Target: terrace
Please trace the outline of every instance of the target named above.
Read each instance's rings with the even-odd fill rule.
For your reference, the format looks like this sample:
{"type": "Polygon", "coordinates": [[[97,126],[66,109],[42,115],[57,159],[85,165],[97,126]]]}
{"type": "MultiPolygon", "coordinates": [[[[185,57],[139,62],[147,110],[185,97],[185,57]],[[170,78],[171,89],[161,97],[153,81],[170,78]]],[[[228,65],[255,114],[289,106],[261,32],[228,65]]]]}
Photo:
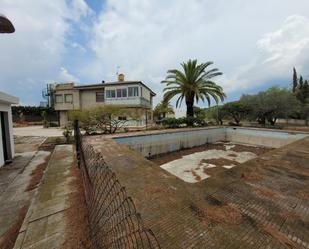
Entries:
{"type": "MultiPolygon", "coordinates": [[[[309,205],[308,181],[309,139],[307,133],[284,132],[272,130],[232,128],[203,128],[199,129],[179,129],[173,132],[165,131],[144,132],[126,135],[86,137],[84,141],[92,145],[95,150],[103,155],[105,161],[116,174],[119,180],[126,188],[127,192],[133,199],[137,209],[141,213],[146,227],[151,228],[158,240],[162,248],[309,248],[308,231],[309,205]],[[179,160],[192,152],[197,153],[196,148],[200,148],[199,152],[211,151],[218,141],[227,141],[243,145],[244,138],[246,142],[245,151],[253,146],[259,150],[252,158],[245,162],[239,162],[233,167],[223,169],[222,164],[215,165],[220,171],[208,178],[200,174],[198,180],[191,182],[169,170],[159,165],[158,161],[172,153],[179,153],[179,149],[184,149],[182,156],[176,155],[179,160]],[[149,160],[144,157],[151,157],[153,162],[149,160]],[[201,145],[205,147],[193,147],[201,145]]],[[[193,170],[197,166],[192,162],[193,170]]],[[[201,167],[208,167],[207,163],[201,167]]]]}

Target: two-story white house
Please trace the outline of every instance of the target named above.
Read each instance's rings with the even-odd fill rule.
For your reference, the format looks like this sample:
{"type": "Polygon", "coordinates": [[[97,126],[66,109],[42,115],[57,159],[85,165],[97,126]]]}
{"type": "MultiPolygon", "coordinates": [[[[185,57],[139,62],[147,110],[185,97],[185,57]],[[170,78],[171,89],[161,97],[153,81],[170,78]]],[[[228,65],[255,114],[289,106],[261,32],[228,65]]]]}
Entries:
{"type": "Polygon", "coordinates": [[[132,127],[144,127],[153,122],[153,107],[153,98],[156,94],[141,81],[124,81],[124,74],[120,74],[116,82],[103,82],[99,84],[80,85],[76,85],[73,83],[56,84],[49,85],[50,97],[50,103],[59,114],[59,122],[62,127],[66,126],[68,121],[68,111],[73,110],[82,110],[87,109],[101,105],[111,104],[116,105],[123,106],[127,109],[132,108],[136,109],[141,116],[137,119],[133,119],[125,116],[117,117],[120,119],[128,119],[125,126],[132,127]]]}

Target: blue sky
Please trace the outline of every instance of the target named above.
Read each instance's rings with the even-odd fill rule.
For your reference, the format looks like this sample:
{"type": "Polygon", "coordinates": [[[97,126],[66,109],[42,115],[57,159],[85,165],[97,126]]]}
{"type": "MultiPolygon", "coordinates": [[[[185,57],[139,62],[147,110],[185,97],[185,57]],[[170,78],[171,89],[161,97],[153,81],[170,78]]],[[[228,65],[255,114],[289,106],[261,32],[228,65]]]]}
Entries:
{"type": "Polygon", "coordinates": [[[289,86],[293,67],[309,79],[309,0],[233,0],[229,1],[223,0],[128,0],[124,1],[110,0],[105,1],[93,0],[55,0],[51,1],[33,0],[0,0],[1,12],[12,20],[16,29],[15,34],[5,34],[0,36],[0,90],[18,96],[21,104],[38,105],[41,100],[41,91],[47,83],[73,81],[79,84],[98,83],[104,80],[115,80],[118,65],[128,80],[142,80],[157,93],[155,103],[161,100],[163,85],[159,83],[165,77],[167,69],[178,68],[180,63],[191,58],[196,58],[201,62],[210,60],[215,62],[214,66],[218,68],[225,74],[216,81],[223,86],[228,96],[227,101],[236,99],[244,93],[254,93],[274,85],[289,86]]]}

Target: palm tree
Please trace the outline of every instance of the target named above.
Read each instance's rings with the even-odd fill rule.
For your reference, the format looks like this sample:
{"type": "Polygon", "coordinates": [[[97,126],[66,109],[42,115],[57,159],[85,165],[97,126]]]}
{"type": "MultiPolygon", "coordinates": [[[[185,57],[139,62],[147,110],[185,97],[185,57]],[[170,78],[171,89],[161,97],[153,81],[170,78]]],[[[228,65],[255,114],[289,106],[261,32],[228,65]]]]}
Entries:
{"type": "Polygon", "coordinates": [[[165,99],[164,99],[158,104],[157,105],[154,110],[154,116],[158,118],[158,119],[162,119],[166,117],[166,115],[171,114],[175,114],[173,108],[173,106],[165,99]]]}
{"type": "Polygon", "coordinates": [[[216,68],[208,70],[206,69],[214,63],[209,61],[209,62],[197,64],[197,60],[190,60],[181,64],[183,72],[176,69],[168,70],[166,79],[160,82],[166,84],[167,88],[164,88],[164,100],[168,101],[172,99],[175,95],[180,95],[176,102],[176,107],[180,106],[183,100],[185,99],[187,109],[186,113],[187,117],[194,117],[193,105],[194,107],[194,101],[198,102],[200,100],[208,102],[208,106],[213,98],[217,104],[219,100],[223,101],[226,96],[221,86],[212,81],[213,78],[223,74],[216,68]]]}

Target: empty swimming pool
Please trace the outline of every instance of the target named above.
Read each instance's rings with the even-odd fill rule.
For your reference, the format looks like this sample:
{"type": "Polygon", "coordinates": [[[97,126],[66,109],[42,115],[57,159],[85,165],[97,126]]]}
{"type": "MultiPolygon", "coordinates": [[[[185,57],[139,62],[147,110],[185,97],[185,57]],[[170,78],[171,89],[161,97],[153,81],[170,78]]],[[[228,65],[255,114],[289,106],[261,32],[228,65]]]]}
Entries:
{"type": "Polygon", "coordinates": [[[273,130],[249,128],[240,128],[222,127],[218,128],[193,129],[186,131],[170,131],[157,134],[145,134],[137,136],[115,137],[114,140],[120,143],[128,145],[132,149],[140,153],[145,157],[150,157],[183,149],[203,145],[209,143],[214,143],[220,141],[226,141],[273,148],[278,148],[308,136],[308,134],[273,130]]]}

